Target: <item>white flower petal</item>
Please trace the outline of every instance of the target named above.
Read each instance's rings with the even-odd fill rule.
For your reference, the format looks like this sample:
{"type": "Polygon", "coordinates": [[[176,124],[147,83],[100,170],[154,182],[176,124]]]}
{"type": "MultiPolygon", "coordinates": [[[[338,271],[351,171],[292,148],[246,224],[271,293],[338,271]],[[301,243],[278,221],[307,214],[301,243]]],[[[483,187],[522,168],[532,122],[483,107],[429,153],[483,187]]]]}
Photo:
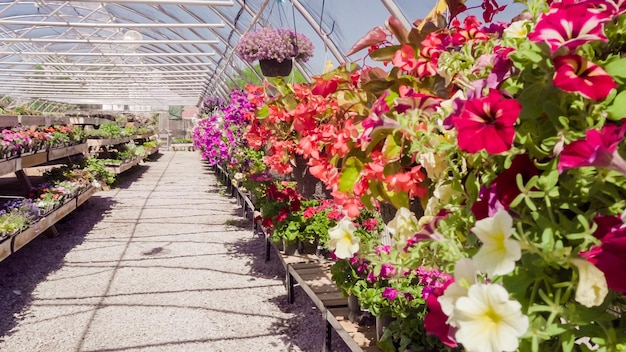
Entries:
{"type": "Polygon", "coordinates": [[[604,273],[593,264],[583,259],[579,259],[570,259],[571,263],[577,267],[579,275],[579,280],[575,295],[575,300],[585,306],[590,307],[598,306],[602,304],[608,292],[607,282],[604,273]]]}
{"type": "Polygon", "coordinates": [[[499,351],[515,351],[519,345],[519,338],[527,331],[529,324],[528,318],[521,313],[521,303],[509,300],[508,293],[504,287],[494,284],[474,284],[468,291],[468,295],[457,300],[454,311],[454,315],[458,328],[455,338],[468,351],[494,352],[499,351]]]}
{"type": "Polygon", "coordinates": [[[512,222],[512,218],[505,209],[500,209],[493,217],[484,219],[477,221],[472,230],[483,243],[479,250],[473,258],[479,270],[488,274],[489,278],[495,275],[506,275],[515,269],[515,262],[521,258],[521,248],[519,242],[510,238],[513,232],[512,222]]]}
{"type": "Polygon", "coordinates": [[[345,217],[340,221],[339,221],[335,227],[329,229],[329,237],[330,237],[328,245],[330,250],[334,250],[336,256],[342,259],[351,258],[359,249],[360,238],[352,235],[357,230],[353,223],[349,218],[345,217]]]}

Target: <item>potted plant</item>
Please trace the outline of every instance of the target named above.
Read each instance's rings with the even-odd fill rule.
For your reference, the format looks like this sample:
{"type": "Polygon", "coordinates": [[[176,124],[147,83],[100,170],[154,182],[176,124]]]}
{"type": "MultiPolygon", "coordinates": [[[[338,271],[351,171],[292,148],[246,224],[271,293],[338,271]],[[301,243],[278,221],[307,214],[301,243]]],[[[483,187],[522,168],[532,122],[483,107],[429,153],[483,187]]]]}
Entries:
{"type": "Polygon", "coordinates": [[[258,30],[244,34],[241,38],[236,48],[237,54],[244,60],[248,62],[253,62],[258,60],[262,71],[264,75],[269,77],[286,76],[291,72],[292,66],[292,59],[302,62],[306,62],[313,54],[313,45],[309,38],[300,33],[287,29],[260,28],[258,30]]]}

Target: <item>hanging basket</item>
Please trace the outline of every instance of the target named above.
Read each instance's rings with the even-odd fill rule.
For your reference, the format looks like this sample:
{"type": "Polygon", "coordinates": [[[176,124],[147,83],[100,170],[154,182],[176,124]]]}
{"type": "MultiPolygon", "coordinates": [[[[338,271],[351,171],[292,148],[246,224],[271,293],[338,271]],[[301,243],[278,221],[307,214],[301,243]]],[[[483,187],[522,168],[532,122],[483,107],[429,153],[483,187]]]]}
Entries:
{"type": "Polygon", "coordinates": [[[287,59],[280,62],[274,59],[270,59],[266,60],[259,60],[261,70],[264,76],[268,77],[289,76],[291,72],[293,65],[292,59],[287,59]]]}

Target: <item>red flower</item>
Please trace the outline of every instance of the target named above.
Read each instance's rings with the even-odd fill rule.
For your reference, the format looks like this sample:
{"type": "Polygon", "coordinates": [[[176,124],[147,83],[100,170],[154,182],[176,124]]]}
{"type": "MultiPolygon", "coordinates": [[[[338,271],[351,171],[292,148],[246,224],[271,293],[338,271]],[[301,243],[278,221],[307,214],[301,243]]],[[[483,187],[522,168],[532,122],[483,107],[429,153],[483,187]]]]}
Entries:
{"type": "Polygon", "coordinates": [[[603,100],[617,85],[613,79],[606,71],[596,64],[578,55],[573,54],[569,55],[554,57],[555,73],[553,81],[554,85],[567,92],[578,92],[585,97],[594,100],[603,100]]]}
{"type": "MultiPolygon", "coordinates": [[[[623,274],[623,269],[626,268],[626,258],[623,253],[626,253],[626,225],[621,221],[614,221],[615,226],[600,226],[594,235],[601,240],[601,245],[592,247],[589,251],[579,253],[581,256],[586,259],[600,269],[604,274],[609,288],[621,292],[626,293],[626,280],[623,274]]],[[[600,224],[609,223],[603,219],[597,219],[600,224]]]]}
{"type": "Polygon", "coordinates": [[[312,89],[311,93],[316,95],[320,95],[326,97],[331,94],[337,91],[338,83],[339,78],[335,77],[327,81],[320,77],[315,78],[317,83],[312,89]]]}
{"type": "Polygon", "coordinates": [[[531,178],[539,173],[538,169],[527,154],[520,154],[514,158],[510,167],[499,174],[490,187],[481,189],[478,201],[472,205],[471,209],[477,220],[492,216],[501,208],[508,210],[512,201],[521,193],[517,185],[516,179],[518,174],[521,174],[524,183],[528,182],[531,178]]]}
{"type": "Polygon", "coordinates": [[[400,50],[397,50],[392,59],[392,64],[396,67],[398,67],[404,71],[410,71],[414,70],[417,66],[417,60],[415,57],[415,51],[413,47],[407,44],[403,44],[400,50]]]}
{"type": "Polygon", "coordinates": [[[483,97],[467,100],[459,113],[451,116],[453,125],[458,131],[458,142],[461,149],[467,152],[474,153],[484,149],[491,154],[496,154],[504,152],[510,149],[513,142],[515,131],[513,127],[518,118],[521,109],[521,105],[518,101],[510,99],[504,99],[502,95],[495,89],[491,89],[486,97],[483,97]]]}

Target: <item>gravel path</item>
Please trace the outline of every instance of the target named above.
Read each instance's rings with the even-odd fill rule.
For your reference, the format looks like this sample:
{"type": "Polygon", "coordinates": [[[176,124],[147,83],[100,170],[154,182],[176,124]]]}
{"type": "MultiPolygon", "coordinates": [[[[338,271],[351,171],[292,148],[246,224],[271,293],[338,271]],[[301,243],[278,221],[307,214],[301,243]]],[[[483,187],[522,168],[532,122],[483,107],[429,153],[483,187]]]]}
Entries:
{"type": "MultiPolygon", "coordinates": [[[[0,352],[61,351],[321,351],[324,331],[320,313],[300,290],[296,290],[296,305],[287,304],[283,282],[284,270],[276,258],[266,264],[263,254],[263,240],[253,235],[248,221],[244,221],[234,200],[224,195],[213,174],[194,152],[164,152],[158,161],[146,163],[129,171],[118,189],[96,193],[89,201],[57,225],[61,236],[51,239],[41,236],[0,264],[0,352]]],[[[340,344],[333,350],[343,350],[340,344]]]]}

